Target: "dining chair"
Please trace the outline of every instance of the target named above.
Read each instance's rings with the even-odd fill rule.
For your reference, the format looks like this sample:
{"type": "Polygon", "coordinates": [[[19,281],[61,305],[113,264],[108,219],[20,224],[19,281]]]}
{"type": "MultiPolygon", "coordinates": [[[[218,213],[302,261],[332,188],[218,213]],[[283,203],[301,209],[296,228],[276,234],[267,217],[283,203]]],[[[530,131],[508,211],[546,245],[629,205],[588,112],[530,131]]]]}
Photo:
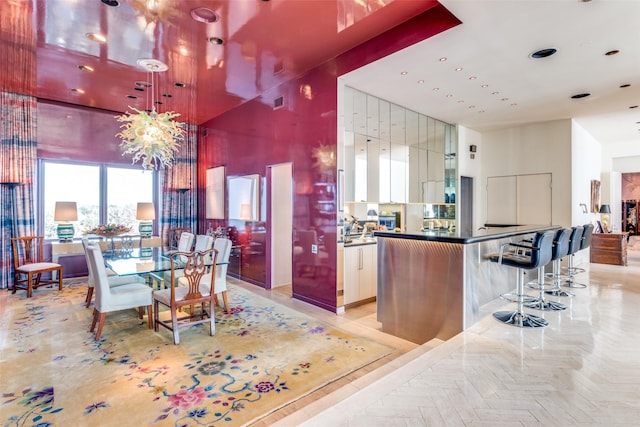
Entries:
{"type": "Polygon", "coordinates": [[[11,238],[13,252],[14,270],[14,278],[12,292],[14,295],[18,289],[26,289],[28,298],[32,297],[33,289],[43,286],[53,284],[57,282],[59,290],[62,290],[63,276],[63,268],[61,264],[43,261],[43,252],[44,236],[24,236],[20,237],[11,238]],[[57,279],[42,279],[43,273],[52,273],[57,272],[57,279]]]}
{"type": "Polygon", "coordinates": [[[140,318],[143,319],[143,310],[146,306],[149,328],[153,328],[153,316],[152,312],[153,292],[151,288],[141,283],[131,283],[115,287],[111,287],[108,280],[103,256],[100,248],[95,242],[91,242],[87,247],[87,255],[89,259],[89,268],[95,280],[96,294],[92,323],[91,322],[90,332],[94,331],[97,323],[98,326],[95,335],[95,340],[99,339],[102,331],[107,313],[132,308],[138,308],[140,318]]]}
{"type": "MultiPolygon", "coordinates": [[[[218,296],[221,293],[224,303],[224,312],[229,314],[229,308],[227,292],[227,273],[228,267],[232,244],[232,240],[221,238],[215,239],[214,248],[218,252],[216,263],[215,276],[213,297],[216,304],[219,305],[218,296]]],[[[204,283],[210,283],[212,271],[203,276],[202,281],[204,283]]],[[[181,286],[188,285],[185,279],[179,278],[177,283],[181,286]]]]}
{"type": "Polygon", "coordinates": [[[170,249],[177,250],[179,246],[179,243],[183,233],[187,232],[187,234],[191,232],[190,228],[182,227],[176,227],[167,229],[167,247],[170,249]]]}
{"type": "MultiPolygon", "coordinates": [[[[95,286],[95,280],[93,270],[90,265],[88,254],[88,247],[90,243],[89,239],[83,237],[82,243],[88,270],[88,277],[87,282],[88,288],[85,302],[87,307],[89,307],[91,303],[95,286]]],[[[114,287],[134,283],[144,283],[144,279],[137,275],[118,276],[114,273],[105,267],[108,282],[110,287],[114,287]]]]}
{"type": "Polygon", "coordinates": [[[212,248],[204,251],[184,252],[176,252],[170,255],[172,276],[169,288],[153,292],[155,329],[157,333],[159,324],[172,331],[175,345],[179,344],[179,328],[183,326],[190,326],[209,322],[209,332],[212,337],[215,333],[215,327],[213,297],[213,293],[211,292],[213,276],[209,274],[208,279],[202,280],[207,273],[215,274],[218,251],[212,248]],[[177,286],[173,276],[177,268],[183,269],[183,276],[179,279],[186,286],[177,286]],[[165,319],[160,318],[160,304],[170,309],[170,319],[165,319]],[[206,257],[211,257],[213,261],[212,266],[206,261],[206,257]],[[183,267],[180,257],[185,257],[187,261],[183,267]],[[189,311],[178,310],[186,306],[190,307],[189,311]]]}

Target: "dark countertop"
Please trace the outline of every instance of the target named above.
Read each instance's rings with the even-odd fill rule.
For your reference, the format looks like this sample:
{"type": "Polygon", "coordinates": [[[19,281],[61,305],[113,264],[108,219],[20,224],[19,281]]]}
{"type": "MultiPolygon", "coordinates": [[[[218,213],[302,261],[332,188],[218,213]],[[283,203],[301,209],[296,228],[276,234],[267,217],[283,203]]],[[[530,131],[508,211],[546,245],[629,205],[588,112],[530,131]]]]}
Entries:
{"type": "Polygon", "coordinates": [[[374,236],[379,237],[434,241],[447,243],[468,244],[534,233],[540,231],[554,230],[560,228],[560,226],[526,225],[503,227],[489,227],[471,232],[450,232],[446,230],[430,230],[411,232],[375,231],[374,236]]]}

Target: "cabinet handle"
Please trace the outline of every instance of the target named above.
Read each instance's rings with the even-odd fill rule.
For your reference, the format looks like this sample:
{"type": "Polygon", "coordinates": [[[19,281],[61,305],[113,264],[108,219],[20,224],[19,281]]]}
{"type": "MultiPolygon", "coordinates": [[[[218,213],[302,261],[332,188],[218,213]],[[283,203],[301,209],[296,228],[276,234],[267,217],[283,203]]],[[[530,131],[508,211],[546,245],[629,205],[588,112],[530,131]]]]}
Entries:
{"type": "Polygon", "coordinates": [[[362,248],[358,248],[359,257],[358,264],[358,270],[362,270],[363,268],[363,250],[362,248]]]}

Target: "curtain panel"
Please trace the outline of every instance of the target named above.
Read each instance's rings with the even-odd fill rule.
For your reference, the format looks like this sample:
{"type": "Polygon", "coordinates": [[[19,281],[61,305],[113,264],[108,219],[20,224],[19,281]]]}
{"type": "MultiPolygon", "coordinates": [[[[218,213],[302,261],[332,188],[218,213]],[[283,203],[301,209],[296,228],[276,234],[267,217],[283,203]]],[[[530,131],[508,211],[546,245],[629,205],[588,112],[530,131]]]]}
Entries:
{"type": "Polygon", "coordinates": [[[0,203],[0,216],[2,226],[0,244],[0,288],[7,288],[12,286],[14,270],[11,237],[30,235],[35,234],[34,189],[37,154],[37,101],[35,97],[20,95],[2,91],[0,95],[1,124],[0,129],[0,203]]]}
{"type": "Polygon", "coordinates": [[[161,170],[162,184],[160,226],[161,234],[165,246],[168,246],[168,231],[172,228],[182,227],[190,229],[195,235],[196,231],[197,199],[197,150],[198,126],[185,124],[185,136],[175,157],[172,167],[161,170]]]}

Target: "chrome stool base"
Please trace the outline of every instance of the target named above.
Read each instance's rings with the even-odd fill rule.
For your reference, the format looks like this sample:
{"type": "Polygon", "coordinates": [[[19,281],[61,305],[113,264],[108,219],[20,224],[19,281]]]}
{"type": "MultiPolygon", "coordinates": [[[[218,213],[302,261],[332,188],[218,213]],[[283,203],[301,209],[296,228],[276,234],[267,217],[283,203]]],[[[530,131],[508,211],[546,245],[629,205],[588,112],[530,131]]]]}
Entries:
{"type": "Polygon", "coordinates": [[[571,288],[586,288],[587,286],[587,285],[580,283],[575,282],[572,280],[568,280],[567,282],[561,285],[561,286],[571,288]]]}
{"type": "Polygon", "coordinates": [[[575,295],[561,289],[557,288],[556,289],[545,291],[545,293],[552,296],[561,297],[571,297],[575,295]]]}
{"type": "Polygon", "coordinates": [[[516,293],[513,292],[509,293],[505,293],[500,295],[500,299],[507,300],[505,301],[513,302],[517,303],[518,302],[522,299],[523,302],[528,302],[532,301],[536,299],[536,297],[528,295],[519,295],[516,293]]]}
{"type": "Polygon", "coordinates": [[[544,311],[558,311],[565,310],[567,307],[563,304],[558,302],[545,300],[544,299],[536,298],[536,300],[529,302],[525,302],[523,306],[534,309],[544,311]]]}
{"type": "Polygon", "coordinates": [[[493,315],[496,319],[506,324],[512,325],[514,326],[527,328],[544,327],[548,325],[548,321],[541,317],[517,311],[500,311],[498,312],[494,312],[493,315]]]}

